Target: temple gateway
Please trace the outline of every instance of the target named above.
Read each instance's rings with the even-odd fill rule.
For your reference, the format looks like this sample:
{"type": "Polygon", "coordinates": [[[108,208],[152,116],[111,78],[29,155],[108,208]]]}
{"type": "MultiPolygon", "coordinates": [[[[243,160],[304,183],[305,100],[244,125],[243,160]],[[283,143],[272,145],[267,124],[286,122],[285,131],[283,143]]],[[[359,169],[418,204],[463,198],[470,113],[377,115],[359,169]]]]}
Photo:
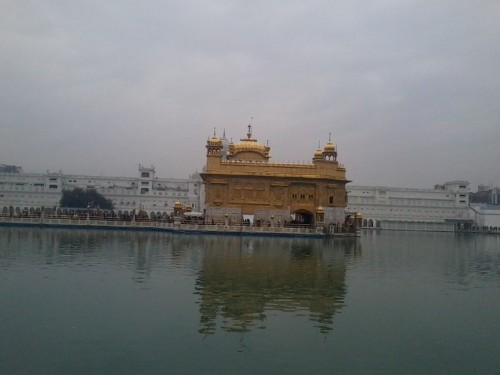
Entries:
{"type": "Polygon", "coordinates": [[[342,224],[345,218],[345,210],[347,203],[346,184],[351,181],[346,179],[346,168],[338,163],[336,148],[330,138],[323,149],[319,148],[315,151],[311,163],[289,163],[271,162],[270,147],[260,143],[252,137],[252,127],[248,124],[248,133],[238,143],[228,142],[225,135],[221,138],[215,135],[207,140],[206,166],[201,176],[205,185],[205,218],[207,223],[223,223],[227,225],[249,224],[274,226],[287,225],[303,225],[316,226],[342,224]]]}

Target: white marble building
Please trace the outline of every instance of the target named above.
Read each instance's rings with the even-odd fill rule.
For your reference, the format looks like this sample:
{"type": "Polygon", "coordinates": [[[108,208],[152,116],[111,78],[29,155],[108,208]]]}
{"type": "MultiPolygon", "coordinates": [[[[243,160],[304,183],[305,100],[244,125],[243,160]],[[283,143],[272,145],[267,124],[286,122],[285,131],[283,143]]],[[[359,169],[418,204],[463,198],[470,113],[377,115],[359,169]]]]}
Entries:
{"type": "Polygon", "coordinates": [[[84,189],[92,188],[113,202],[116,212],[144,211],[148,213],[171,213],[177,200],[185,206],[190,206],[193,211],[203,210],[202,180],[197,172],[186,179],[162,178],[156,177],[154,166],[146,167],[139,164],[138,177],[116,177],[102,176],[68,175],[61,172],[40,174],[30,173],[0,173],[0,212],[7,212],[11,206],[16,212],[22,212],[27,210],[31,212],[45,208],[51,208],[57,206],[61,198],[63,190],[72,190],[76,187],[84,189]]]}
{"type": "Polygon", "coordinates": [[[473,217],[474,224],[477,230],[488,231],[493,231],[500,232],[500,205],[478,204],[471,204],[471,213],[473,217]]]}
{"type": "Polygon", "coordinates": [[[457,228],[472,224],[469,208],[469,183],[465,181],[453,181],[436,186],[432,189],[421,189],[365,186],[347,186],[348,200],[347,212],[360,212],[363,216],[363,227],[370,228],[412,230],[433,230],[452,231],[457,228]]]}

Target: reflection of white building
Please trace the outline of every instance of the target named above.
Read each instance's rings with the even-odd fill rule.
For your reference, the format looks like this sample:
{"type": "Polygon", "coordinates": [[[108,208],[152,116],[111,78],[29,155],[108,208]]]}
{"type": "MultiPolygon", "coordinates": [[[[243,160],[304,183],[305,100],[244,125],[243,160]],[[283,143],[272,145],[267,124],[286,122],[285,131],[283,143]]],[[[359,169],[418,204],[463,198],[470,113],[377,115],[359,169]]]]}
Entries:
{"type": "Polygon", "coordinates": [[[101,176],[67,175],[60,172],[40,174],[28,173],[0,173],[0,212],[4,212],[11,207],[20,211],[40,208],[57,206],[61,198],[63,190],[72,190],[76,187],[84,189],[94,189],[108,199],[112,200],[116,211],[144,210],[148,213],[152,212],[171,213],[175,202],[179,201],[185,206],[190,206],[195,211],[201,210],[202,199],[200,195],[202,190],[202,183],[199,174],[195,173],[186,179],[160,178],[155,176],[155,168],[139,165],[139,177],[115,177],[101,176]]]}
{"type": "Polygon", "coordinates": [[[432,189],[420,189],[384,187],[348,186],[348,201],[347,212],[360,212],[363,216],[362,227],[372,228],[406,230],[452,231],[456,228],[472,225],[469,209],[469,183],[465,181],[453,181],[441,185],[437,185],[432,189]]]}

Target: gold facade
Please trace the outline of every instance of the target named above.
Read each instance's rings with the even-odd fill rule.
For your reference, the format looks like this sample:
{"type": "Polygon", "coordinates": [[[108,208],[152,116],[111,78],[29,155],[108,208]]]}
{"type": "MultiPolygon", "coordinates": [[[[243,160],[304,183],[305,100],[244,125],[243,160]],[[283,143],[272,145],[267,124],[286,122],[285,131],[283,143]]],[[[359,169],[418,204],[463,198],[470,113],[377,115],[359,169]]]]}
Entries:
{"type": "Polygon", "coordinates": [[[345,185],[349,182],[346,178],[346,168],[338,163],[336,148],[330,139],[323,149],[316,150],[311,163],[278,163],[270,161],[270,146],[262,144],[252,137],[252,129],[249,125],[247,136],[235,144],[214,136],[207,141],[207,162],[202,176],[205,186],[206,217],[208,221],[221,222],[229,219],[233,225],[240,222],[248,215],[259,221],[271,225],[278,225],[293,221],[303,224],[326,224],[342,222],[347,201],[345,185]]]}

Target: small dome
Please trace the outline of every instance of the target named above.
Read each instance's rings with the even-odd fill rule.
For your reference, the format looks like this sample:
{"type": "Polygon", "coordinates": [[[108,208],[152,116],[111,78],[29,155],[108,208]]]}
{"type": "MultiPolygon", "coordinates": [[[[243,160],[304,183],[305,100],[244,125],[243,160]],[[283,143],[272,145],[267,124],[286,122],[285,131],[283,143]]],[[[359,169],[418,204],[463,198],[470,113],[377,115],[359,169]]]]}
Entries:
{"type": "Polygon", "coordinates": [[[216,136],[216,130],[214,127],[214,132],[212,137],[207,140],[207,143],[210,144],[220,144],[222,142],[220,138],[216,136]]]}
{"type": "Polygon", "coordinates": [[[314,158],[321,158],[323,157],[322,150],[318,148],[315,152],[314,154],[314,158]]]}
{"type": "Polygon", "coordinates": [[[325,145],[324,150],[324,152],[336,152],[336,149],[334,144],[330,141],[325,145]]]}

